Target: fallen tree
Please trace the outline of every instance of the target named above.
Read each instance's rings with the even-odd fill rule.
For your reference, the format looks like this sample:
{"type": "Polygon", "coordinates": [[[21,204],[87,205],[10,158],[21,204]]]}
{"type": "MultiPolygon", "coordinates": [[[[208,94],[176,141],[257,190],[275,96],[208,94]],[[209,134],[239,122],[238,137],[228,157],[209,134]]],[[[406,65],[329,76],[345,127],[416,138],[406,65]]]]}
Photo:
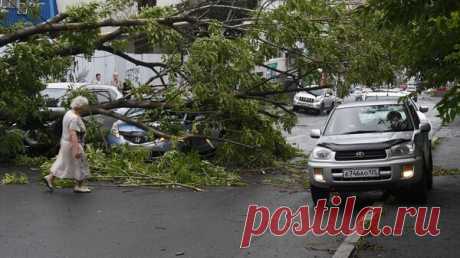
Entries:
{"type": "MultiPolygon", "coordinates": [[[[211,138],[209,132],[216,129],[225,131],[224,137],[212,139],[223,143],[219,150],[217,161],[221,164],[256,166],[291,157],[294,151],[281,136],[281,130],[289,130],[295,125],[296,117],[289,107],[290,93],[305,90],[302,86],[318,82],[323,74],[333,74],[345,71],[344,59],[348,57],[343,37],[343,27],[350,19],[348,11],[341,5],[332,6],[326,1],[291,0],[277,7],[269,0],[258,5],[242,4],[237,1],[204,1],[199,5],[186,4],[176,7],[145,7],[133,13],[133,1],[110,0],[103,3],[91,3],[73,8],[39,24],[20,24],[0,30],[0,45],[6,49],[0,59],[0,127],[20,126],[27,127],[33,122],[41,124],[58,117],[55,113],[44,116],[39,110],[45,104],[38,93],[45,88],[45,83],[62,77],[72,65],[72,56],[82,54],[89,58],[97,49],[119,56],[138,66],[148,67],[156,75],[143,84],[135,87],[130,97],[88,108],[87,114],[102,114],[133,124],[162,138],[185,138],[202,137],[211,138]],[[135,120],[110,110],[124,107],[146,109],[145,118],[160,121],[167,118],[166,111],[207,112],[206,118],[197,125],[194,133],[153,128],[144,123],[139,119],[135,120]],[[145,38],[150,47],[162,49],[163,57],[161,62],[147,62],[135,59],[127,53],[129,42],[140,37],[145,38]],[[284,53],[290,62],[290,69],[282,70],[267,64],[267,60],[280,54],[284,53]],[[263,67],[273,75],[266,77],[255,72],[256,67],[263,67]],[[287,87],[282,81],[288,81],[295,86],[287,87]]],[[[332,86],[323,84],[319,88],[332,86]]]]}

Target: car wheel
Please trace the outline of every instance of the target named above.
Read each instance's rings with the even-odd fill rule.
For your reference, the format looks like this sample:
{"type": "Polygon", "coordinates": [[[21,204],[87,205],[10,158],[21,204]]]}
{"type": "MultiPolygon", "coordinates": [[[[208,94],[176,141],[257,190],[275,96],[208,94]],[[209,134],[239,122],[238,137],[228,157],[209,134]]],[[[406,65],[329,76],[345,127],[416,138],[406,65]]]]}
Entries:
{"type": "Polygon", "coordinates": [[[297,106],[293,106],[293,110],[294,112],[298,112],[299,110],[299,108],[297,106]]]}
{"type": "Polygon", "coordinates": [[[318,115],[321,115],[323,113],[324,109],[324,104],[323,102],[320,106],[319,110],[317,111],[318,115]]]}
{"type": "Polygon", "coordinates": [[[336,102],[332,102],[330,107],[327,112],[328,114],[334,109],[335,103],[336,102]]]}
{"type": "Polygon", "coordinates": [[[427,183],[428,190],[434,189],[433,188],[433,163],[432,156],[431,145],[430,147],[428,161],[428,163],[426,167],[427,183]]]}
{"type": "Polygon", "coordinates": [[[422,204],[426,204],[428,197],[428,179],[427,170],[425,165],[425,161],[424,160],[424,165],[422,179],[418,182],[413,185],[409,186],[411,187],[406,188],[399,192],[398,197],[399,199],[412,203],[422,204]]]}
{"type": "Polygon", "coordinates": [[[319,199],[326,199],[327,203],[328,202],[330,195],[330,194],[329,190],[322,188],[316,187],[312,185],[311,184],[310,188],[312,199],[315,207],[319,199]]]}
{"type": "Polygon", "coordinates": [[[417,184],[416,185],[414,190],[415,190],[412,194],[412,200],[417,203],[424,204],[427,202],[428,196],[428,177],[426,173],[424,173],[424,174],[421,181],[417,184]]]}
{"type": "Polygon", "coordinates": [[[423,172],[422,179],[417,183],[413,186],[410,192],[407,196],[408,196],[409,201],[420,204],[424,204],[427,202],[428,198],[428,177],[426,164],[424,159],[423,168],[423,172]]]}

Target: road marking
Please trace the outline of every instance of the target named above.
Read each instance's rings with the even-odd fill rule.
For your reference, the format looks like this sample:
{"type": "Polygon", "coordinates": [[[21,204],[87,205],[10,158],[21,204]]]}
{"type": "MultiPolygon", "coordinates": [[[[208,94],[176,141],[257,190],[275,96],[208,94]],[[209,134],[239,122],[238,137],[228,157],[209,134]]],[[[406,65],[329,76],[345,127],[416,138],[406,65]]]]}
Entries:
{"type": "MultiPolygon", "coordinates": [[[[340,245],[336,251],[333,256],[333,258],[348,258],[352,257],[352,256],[356,250],[356,246],[361,237],[355,233],[355,234],[346,237],[345,239],[340,245]]],[[[371,213],[367,213],[365,219],[365,225],[369,223],[372,217],[371,213]]],[[[383,207],[383,203],[381,202],[376,202],[371,205],[373,207],[383,207]]]]}

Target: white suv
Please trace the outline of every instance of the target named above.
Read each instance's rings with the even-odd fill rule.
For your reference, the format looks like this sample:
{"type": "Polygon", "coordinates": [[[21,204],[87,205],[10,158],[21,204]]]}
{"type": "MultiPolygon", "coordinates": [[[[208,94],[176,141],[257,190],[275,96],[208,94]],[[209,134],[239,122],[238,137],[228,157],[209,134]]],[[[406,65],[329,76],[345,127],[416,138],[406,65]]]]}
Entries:
{"type": "Polygon", "coordinates": [[[301,109],[309,110],[313,110],[320,114],[324,111],[330,112],[339,101],[339,100],[333,93],[332,89],[318,89],[310,90],[306,89],[306,91],[299,92],[294,96],[293,105],[293,110],[297,111],[301,109]]]}

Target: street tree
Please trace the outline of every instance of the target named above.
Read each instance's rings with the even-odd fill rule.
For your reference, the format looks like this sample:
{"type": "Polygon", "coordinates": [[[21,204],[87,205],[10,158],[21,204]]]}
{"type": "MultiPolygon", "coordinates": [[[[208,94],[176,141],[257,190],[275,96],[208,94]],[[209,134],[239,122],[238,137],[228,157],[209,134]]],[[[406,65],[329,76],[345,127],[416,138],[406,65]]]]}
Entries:
{"type": "Polygon", "coordinates": [[[424,89],[435,88],[446,86],[450,86],[449,90],[438,105],[438,109],[443,120],[447,122],[452,121],[460,111],[460,88],[459,83],[460,65],[460,2],[455,0],[430,1],[420,0],[405,1],[393,0],[369,0],[367,5],[360,11],[368,24],[374,24],[375,28],[372,38],[376,39],[376,45],[393,53],[391,62],[400,72],[403,68],[408,77],[413,76],[421,79],[424,89]]]}

